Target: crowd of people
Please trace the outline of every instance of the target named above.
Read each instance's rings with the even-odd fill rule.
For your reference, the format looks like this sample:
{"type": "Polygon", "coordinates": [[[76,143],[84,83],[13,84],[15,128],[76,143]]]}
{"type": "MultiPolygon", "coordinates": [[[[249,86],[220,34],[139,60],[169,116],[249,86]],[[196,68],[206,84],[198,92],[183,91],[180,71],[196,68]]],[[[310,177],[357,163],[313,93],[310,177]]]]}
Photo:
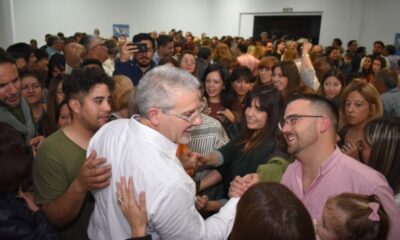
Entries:
{"type": "Polygon", "coordinates": [[[266,31],[254,38],[197,36],[172,29],[169,33],[157,32],[135,34],[131,40],[124,36],[105,39],[96,31],[92,34],[78,33],[66,38],[63,33],[45,35],[46,45],[38,48],[36,40],[16,43],[0,51],[0,146],[0,238],[10,239],[313,239],[400,239],[400,59],[394,46],[375,40],[370,54],[354,40],[349,40],[345,50],[341,39],[335,38],[330,46],[313,45],[306,39],[270,39],[266,31]]]}

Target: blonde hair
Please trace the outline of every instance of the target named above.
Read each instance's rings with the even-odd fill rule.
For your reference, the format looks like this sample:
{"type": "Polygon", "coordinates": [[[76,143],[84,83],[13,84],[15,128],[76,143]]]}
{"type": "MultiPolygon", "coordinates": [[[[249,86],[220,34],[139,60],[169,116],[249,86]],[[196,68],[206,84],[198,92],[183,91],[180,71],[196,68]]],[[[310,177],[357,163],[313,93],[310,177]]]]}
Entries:
{"type": "Polygon", "coordinates": [[[114,90],[111,95],[112,99],[111,108],[112,108],[111,112],[117,112],[128,107],[128,98],[130,94],[134,91],[134,87],[130,78],[126,76],[122,75],[117,75],[112,77],[113,82],[114,80],[115,86],[114,90]]]}
{"type": "Polygon", "coordinates": [[[352,92],[356,91],[364,97],[368,103],[370,107],[371,115],[369,120],[379,117],[383,115],[383,108],[379,93],[374,86],[368,83],[356,80],[351,82],[343,91],[341,98],[340,112],[339,125],[339,130],[348,125],[348,123],[345,114],[345,103],[349,94],[352,92]]]}
{"type": "Polygon", "coordinates": [[[296,50],[297,43],[294,41],[290,40],[286,42],[286,48],[287,48],[282,57],[282,60],[287,61],[293,61],[297,56],[297,48],[296,50]]]}
{"type": "Polygon", "coordinates": [[[259,60],[261,60],[265,54],[265,48],[264,46],[256,45],[252,55],[259,60]]]}
{"type": "Polygon", "coordinates": [[[233,59],[233,56],[230,50],[228,45],[224,43],[218,43],[213,52],[212,53],[212,59],[217,62],[218,61],[224,60],[228,59],[229,60],[233,59]]]}

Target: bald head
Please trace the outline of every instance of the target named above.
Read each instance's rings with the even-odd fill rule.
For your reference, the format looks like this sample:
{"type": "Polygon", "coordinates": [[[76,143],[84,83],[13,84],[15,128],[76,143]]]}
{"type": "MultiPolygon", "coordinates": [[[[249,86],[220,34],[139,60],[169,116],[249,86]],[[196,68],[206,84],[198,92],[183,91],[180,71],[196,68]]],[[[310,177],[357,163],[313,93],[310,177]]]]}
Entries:
{"type": "Polygon", "coordinates": [[[79,43],[71,42],[65,46],[64,51],[66,63],[73,68],[78,68],[83,59],[84,59],[86,52],[85,48],[80,44],[79,43]]]}

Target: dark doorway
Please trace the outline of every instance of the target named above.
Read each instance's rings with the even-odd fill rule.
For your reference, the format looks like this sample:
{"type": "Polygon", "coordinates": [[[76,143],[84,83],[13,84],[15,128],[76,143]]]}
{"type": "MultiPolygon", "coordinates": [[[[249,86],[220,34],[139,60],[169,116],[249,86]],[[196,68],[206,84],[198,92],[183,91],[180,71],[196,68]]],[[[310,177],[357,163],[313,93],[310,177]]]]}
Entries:
{"type": "Polygon", "coordinates": [[[270,37],[274,39],[281,38],[290,39],[307,38],[312,40],[312,43],[318,44],[319,42],[320,27],[321,21],[321,15],[316,16],[254,16],[253,37],[258,38],[261,32],[268,32],[270,37]]]}

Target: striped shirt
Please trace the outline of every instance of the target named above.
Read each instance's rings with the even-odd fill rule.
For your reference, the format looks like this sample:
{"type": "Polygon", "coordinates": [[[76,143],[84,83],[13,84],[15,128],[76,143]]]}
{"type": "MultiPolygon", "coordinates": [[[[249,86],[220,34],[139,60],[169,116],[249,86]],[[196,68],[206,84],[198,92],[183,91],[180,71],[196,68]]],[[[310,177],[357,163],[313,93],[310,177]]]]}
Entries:
{"type": "MultiPolygon", "coordinates": [[[[198,126],[193,127],[192,132],[192,138],[188,144],[188,148],[192,151],[205,155],[218,149],[228,143],[229,139],[223,127],[219,121],[205,114],[201,114],[202,120],[202,124],[198,126]]],[[[218,199],[222,197],[222,187],[221,183],[220,183],[208,189],[204,190],[203,194],[208,196],[210,200],[214,200],[218,199]]],[[[210,172],[212,168],[207,167],[197,168],[194,178],[195,181],[199,181],[210,172]]]]}

